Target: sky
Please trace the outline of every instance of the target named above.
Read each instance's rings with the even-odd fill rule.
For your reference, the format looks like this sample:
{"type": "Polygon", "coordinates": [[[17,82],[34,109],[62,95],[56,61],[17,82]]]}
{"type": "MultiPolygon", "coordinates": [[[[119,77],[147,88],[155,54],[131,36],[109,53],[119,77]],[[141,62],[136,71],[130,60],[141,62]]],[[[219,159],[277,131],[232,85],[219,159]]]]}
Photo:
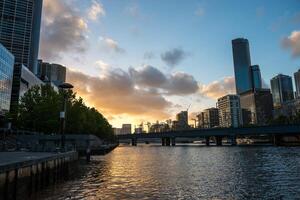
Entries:
{"type": "Polygon", "coordinates": [[[227,94],[235,93],[231,40],[240,37],[248,38],[250,46],[251,63],[260,65],[264,86],[269,87],[271,78],[280,73],[292,76],[300,67],[300,0],[254,0],[250,1],[226,0],[113,0],[44,0],[39,57],[48,62],[61,64],[67,67],[67,81],[73,83],[75,92],[85,100],[86,104],[99,110],[109,121],[114,127],[119,127],[124,123],[138,124],[142,122],[151,122],[162,121],[175,118],[176,113],[189,108],[191,118],[202,110],[206,108],[215,106],[217,98],[227,94]]]}

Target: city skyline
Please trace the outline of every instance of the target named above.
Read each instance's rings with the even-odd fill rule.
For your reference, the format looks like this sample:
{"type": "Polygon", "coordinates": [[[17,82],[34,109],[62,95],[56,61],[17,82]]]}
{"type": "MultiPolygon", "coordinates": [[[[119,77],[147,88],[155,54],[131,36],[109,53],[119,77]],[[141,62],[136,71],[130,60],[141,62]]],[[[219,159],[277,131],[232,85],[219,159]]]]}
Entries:
{"type": "Polygon", "coordinates": [[[59,63],[68,67],[67,78],[74,83],[75,91],[87,101],[89,106],[94,106],[105,115],[114,126],[120,127],[122,123],[129,123],[136,124],[142,121],[151,121],[174,118],[175,114],[192,104],[190,112],[194,113],[215,105],[216,99],[226,94],[235,94],[231,44],[231,40],[240,37],[249,39],[252,65],[259,64],[264,84],[270,86],[270,79],[280,72],[292,76],[298,69],[300,33],[297,29],[300,16],[296,1],[289,1],[289,4],[283,4],[278,1],[273,2],[271,7],[267,1],[257,1],[252,4],[246,2],[242,5],[236,5],[234,1],[227,2],[205,1],[192,1],[187,4],[178,0],[174,5],[169,1],[150,3],[146,1],[87,1],[82,4],[79,11],[79,4],[77,0],[64,2],[44,0],[41,40],[40,58],[48,62],[59,63]],[[226,16],[226,21],[222,19],[221,7],[226,16]],[[231,12],[244,9],[246,13],[231,12]],[[220,29],[224,32],[220,35],[216,32],[220,29]],[[169,10],[169,16],[164,13],[165,9],[169,10]],[[242,15],[238,20],[234,15],[242,15]],[[61,12],[66,15],[58,16],[61,12]],[[157,27],[163,27],[158,31],[157,27]]]}

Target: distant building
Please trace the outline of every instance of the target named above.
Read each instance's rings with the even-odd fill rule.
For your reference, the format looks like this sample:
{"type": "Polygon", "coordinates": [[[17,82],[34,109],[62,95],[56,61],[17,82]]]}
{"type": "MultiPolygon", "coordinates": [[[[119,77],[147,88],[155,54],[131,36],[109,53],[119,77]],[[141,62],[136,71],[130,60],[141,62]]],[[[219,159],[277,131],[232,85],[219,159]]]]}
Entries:
{"type": "Polygon", "coordinates": [[[12,90],[11,97],[11,103],[10,108],[13,113],[15,112],[18,106],[19,101],[22,96],[32,87],[36,85],[43,85],[44,83],[37,77],[26,67],[23,65],[18,63],[14,65],[13,78],[12,90]]]}
{"type": "Polygon", "coordinates": [[[277,117],[284,116],[289,117],[294,116],[299,113],[300,113],[300,99],[296,99],[282,103],[280,106],[274,108],[274,118],[279,118],[277,117]]]}
{"type": "Polygon", "coordinates": [[[240,104],[240,100],[238,95],[227,95],[218,99],[217,106],[219,110],[219,122],[221,127],[238,127],[242,125],[243,124],[242,120],[242,116],[240,104]]]}
{"type": "Polygon", "coordinates": [[[177,126],[176,129],[185,129],[189,128],[188,119],[188,112],[186,111],[182,111],[176,115],[177,126]]]}
{"type": "Polygon", "coordinates": [[[211,128],[218,127],[219,125],[219,110],[216,108],[207,108],[209,109],[205,109],[204,111],[197,115],[198,120],[198,124],[199,128],[211,128]]]}
{"type": "Polygon", "coordinates": [[[66,67],[62,66],[62,65],[44,62],[41,60],[39,60],[38,63],[38,77],[40,77],[43,81],[47,82],[48,81],[53,83],[57,86],[58,86],[66,81],[66,67]]]}
{"type": "Polygon", "coordinates": [[[242,111],[243,119],[243,124],[246,125],[252,124],[261,125],[266,125],[273,117],[273,102],[272,95],[269,89],[255,89],[257,90],[245,92],[240,95],[240,102],[242,111]]]}
{"type": "Polygon", "coordinates": [[[271,79],[271,87],[274,105],[276,107],[280,106],[281,104],[294,99],[294,93],[293,89],[292,78],[291,77],[287,75],[279,74],[271,79]]]}
{"type": "Polygon", "coordinates": [[[237,94],[240,94],[249,90],[252,89],[252,83],[250,65],[251,67],[251,61],[249,47],[249,43],[247,39],[242,38],[238,38],[233,40],[232,41],[232,46],[233,56],[234,66],[235,78],[236,90],[237,94]]]}
{"type": "Polygon", "coordinates": [[[0,45],[0,92],[1,90],[0,97],[0,116],[4,116],[9,110],[10,106],[11,95],[12,85],[13,73],[14,61],[14,57],[1,43],[0,45]]]}
{"type": "Polygon", "coordinates": [[[143,133],[143,128],[142,127],[139,127],[135,128],[134,132],[135,134],[139,134],[143,133]]]}
{"type": "Polygon", "coordinates": [[[121,130],[121,134],[131,134],[132,133],[131,124],[123,124],[121,130]]]}
{"type": "Polygon", "coordinates": [[[251,73],[251,77],[253,90],[260,89],[262,88],[262,83],[261,74],[260,70],[259,65],[252,65],[251,67],[250,65],[251,73]]]}
{"type": "Polygon", "coordinates": [[[170,130],[170,129],[169,125],[166,123],[161,123],[157,122],[155,123],[150,126],[150,131],[148,131],[152,133],[165,132],[170,130]]]}
{"type": "Polygon", "coordinates": [[[37,60],[39,49],[40,30],[41,20],[42,4],[42,0],[0,0],[0,41],[15,57],[15,63],[19,63],[23,64],[28,68],[35,74],[37,74],[37,60]]]}
{"type": "Polygon", "coordinates": [[[296,89],[296,98],[299,99],[300,97],[300,68],[298,71],[294,73],[294,77],[296,89]]]}
{"type": "Polygon", "coordinates": [[[121,135],[121,128],[113,128],[114,134],[115,135],[121,135]]]}

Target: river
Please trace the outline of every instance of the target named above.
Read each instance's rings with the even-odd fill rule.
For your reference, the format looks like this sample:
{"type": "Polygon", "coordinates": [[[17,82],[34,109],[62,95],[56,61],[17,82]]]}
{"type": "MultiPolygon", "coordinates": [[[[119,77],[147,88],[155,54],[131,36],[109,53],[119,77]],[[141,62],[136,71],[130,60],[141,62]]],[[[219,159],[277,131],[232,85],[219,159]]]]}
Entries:
{"type": "Polygon", "coordinates": [[[117,148],[106,156],[94,156],[90,164],[81,164],[80,169],[76,175],[72,180],[66,182],[47,189],[40,194],[39,199],[123,199],[227,199],[300,199],[300,147],[292,147],[254,146],[241,147],[239,146],[234,147],[224,146],[223,147],[189,146],[164,147],[152,145],[140,145],[136,147],[122,146],[117,148]]]}

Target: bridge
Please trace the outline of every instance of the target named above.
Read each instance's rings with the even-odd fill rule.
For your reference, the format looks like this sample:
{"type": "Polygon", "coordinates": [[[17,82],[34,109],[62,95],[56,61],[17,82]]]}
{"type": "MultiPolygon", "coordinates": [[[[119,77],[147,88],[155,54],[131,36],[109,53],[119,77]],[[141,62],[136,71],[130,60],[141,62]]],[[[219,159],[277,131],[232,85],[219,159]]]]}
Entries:
{"type": "Polygon", "coordinates": [[[231,140],[231,145],[236,145],[236,141],[237,137],[254,136],[269,136],[272,140],[274,145],[281,145],[284,137],[296,136],[300,141],[300,125],[292,125],[270,126],[244,127],[240,128],[222,128],[200,129],[193,129],[172,131],[152,133],[132,134],[118,135],[118,140],[131,140],[132,146],[136,146],[138,139],[148,139],[152,138],[161,139],[162,145],[165,146],[176,146],[176,138],[204,138],[207,146],[211,145],[210,144],[210,139],[213,137],[215,140],[217,146],[222,145],[222,139],[226,137],[231,140]]]}

